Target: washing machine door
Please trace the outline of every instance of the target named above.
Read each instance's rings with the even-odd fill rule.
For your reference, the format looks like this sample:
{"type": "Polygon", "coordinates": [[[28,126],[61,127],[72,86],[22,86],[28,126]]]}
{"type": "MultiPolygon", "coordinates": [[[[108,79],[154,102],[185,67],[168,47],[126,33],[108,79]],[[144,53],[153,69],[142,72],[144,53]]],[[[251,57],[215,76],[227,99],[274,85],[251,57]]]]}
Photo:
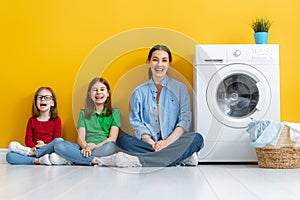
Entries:
{"type": "Polygon", "coordinates": [[[260,120],[268,110],[270,105],[271,93],[269,84],[264,75],[257,69],[247,64],[230,64],[221,68],[213,75],[208,84],[206,95],[206,100],[210,111],[217,120],[227,126],[235,128],[244,128],[248,126],[252,118],[256,120],[260,120]]]}

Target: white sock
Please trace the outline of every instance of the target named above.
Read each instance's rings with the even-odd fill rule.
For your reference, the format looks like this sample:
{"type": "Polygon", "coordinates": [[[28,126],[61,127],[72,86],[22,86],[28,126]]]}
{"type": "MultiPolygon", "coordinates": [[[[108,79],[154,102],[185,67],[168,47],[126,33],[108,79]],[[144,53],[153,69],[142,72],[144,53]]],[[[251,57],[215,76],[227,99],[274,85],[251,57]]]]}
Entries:
{"type": "Polygon", "coordinates": [[[52,165],[49,158],[49,154],[45,154],[45,155],[39,158],[39,163],[42,165],[52,165]]]}
{"type": "Polygon", "coordinates": [[[54,152],[52,153],[51,153],[49,157],[50,161],[53,165],[70,165],[73,164],[69,161],[68,161],[56,153],[54,152]]]}
{"type": "Polygon", "coordinates": [[[138,157],[127,154],[122,152],[118,152],[118,153],[108,156],[104,157],[100,157],[98,158],[99,162],[99,166],[105,166],[122,167],[142,167],[142,166],[138,158],[138,157]]]}
{"type": "Polygon", "coordinates": [[[10,142],[9,147],[10,151],[14,152],[27,156],[29,156],[29,154],[31,150],[31,149],[32,148],[23,146],[18,142],[12,141],[14,142],[10,142]]]}

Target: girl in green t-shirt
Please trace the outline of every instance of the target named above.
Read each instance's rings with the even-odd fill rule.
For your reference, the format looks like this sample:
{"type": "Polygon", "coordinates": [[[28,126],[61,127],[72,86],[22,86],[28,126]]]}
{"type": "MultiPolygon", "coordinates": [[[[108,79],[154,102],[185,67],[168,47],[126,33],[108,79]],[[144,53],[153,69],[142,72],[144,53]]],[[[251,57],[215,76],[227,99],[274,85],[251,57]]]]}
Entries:
{"type": "MultiPolygon", "coordinates": [[[[120,110],[112,107],[111,104],[111,93],[109,84],[105,79],[96,77],[90,82],[88,87],[85,106],[84,110],[81,110],[79,116],[77,126],[78,135],[77,140],[78,144],[66,141],[61,142],[56,144],[54,148],[59,155],[75,164],[92,165],[100,164],[101,157],[113,154],[117,152],[117,148],[115,142],[118,136],[121,125],[120,110]]],[[[61,157],[57,156],[57,160],[61,157]]]]}

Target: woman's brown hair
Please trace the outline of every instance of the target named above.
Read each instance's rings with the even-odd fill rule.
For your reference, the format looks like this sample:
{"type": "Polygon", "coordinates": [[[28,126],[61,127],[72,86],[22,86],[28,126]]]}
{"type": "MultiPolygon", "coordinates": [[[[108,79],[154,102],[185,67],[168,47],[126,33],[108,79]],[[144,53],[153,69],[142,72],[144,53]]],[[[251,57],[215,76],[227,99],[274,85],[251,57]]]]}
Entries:
{"type": "MultiPolygon", "coordinates": [[[[148,54],[147,61],[147,63],[150,62],[153,52],[157,50],[162,50],[166,52],[167,52],[169,59],[170,64],[172,61],[172,54],[170,50],[167,46],[163,45],[156,45],[154,46],[150,49],[150,50],[148,54]]],[[[150,68],[149,67],[148,74],[148,78],[151,79],[152,77],[152,73],[150,68]]]]}

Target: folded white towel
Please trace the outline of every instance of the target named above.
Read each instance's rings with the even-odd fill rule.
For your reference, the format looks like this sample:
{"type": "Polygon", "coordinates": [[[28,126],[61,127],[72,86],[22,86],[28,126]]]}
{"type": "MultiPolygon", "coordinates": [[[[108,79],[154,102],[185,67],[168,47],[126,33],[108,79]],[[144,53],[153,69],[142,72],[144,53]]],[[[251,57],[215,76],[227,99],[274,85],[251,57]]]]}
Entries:
{"type": "Polygon", "coordinates": [[[300,123],[288,122],[284,121],[286,122],[283,122],[284,124],[290,128],[290,139],[293,141],[300,141],[300,123]]]}

